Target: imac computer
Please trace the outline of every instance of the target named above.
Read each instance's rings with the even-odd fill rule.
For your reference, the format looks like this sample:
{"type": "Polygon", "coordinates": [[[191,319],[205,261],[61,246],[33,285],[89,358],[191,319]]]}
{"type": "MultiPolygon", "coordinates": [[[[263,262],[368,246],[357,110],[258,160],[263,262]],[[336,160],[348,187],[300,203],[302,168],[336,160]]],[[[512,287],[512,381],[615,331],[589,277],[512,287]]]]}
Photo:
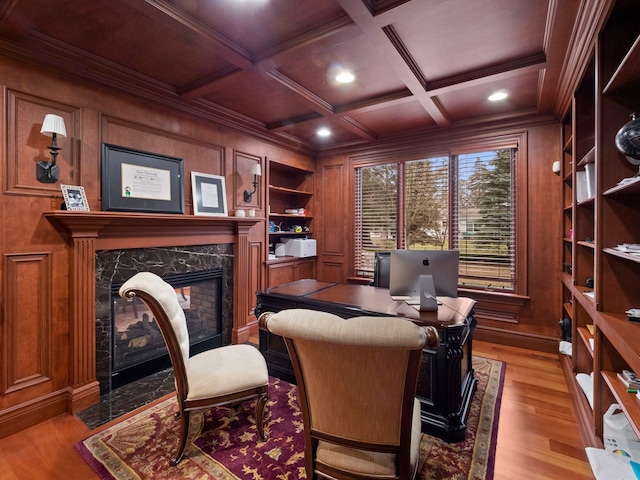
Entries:
{"type": "Polygon", "coordinates": [[[429,290],[428,294],[440,296],[457,297],[459,262],[459,250],[392,250],[390,257],[390,271],[389,292],[392,297],[403,297],[409,303],[421,304],[421,297],[424,290],[429,290]]]}

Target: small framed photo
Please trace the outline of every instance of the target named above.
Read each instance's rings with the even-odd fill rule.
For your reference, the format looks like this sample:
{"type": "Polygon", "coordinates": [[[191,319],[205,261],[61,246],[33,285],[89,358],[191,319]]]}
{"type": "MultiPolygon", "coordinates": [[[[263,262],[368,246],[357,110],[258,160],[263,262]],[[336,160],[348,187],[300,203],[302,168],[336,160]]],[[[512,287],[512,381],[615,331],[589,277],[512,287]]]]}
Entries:
{"type": "Polygon", "coordinates": [[[194,212],[195,215],[222,216],[227,216],[226,190],[225,187],[225,177],[214,175],[195,172],[191,172],[193,198],[194,212]]]}
{"type": "Polygon", "coordinates": [[[73,211],[90,211],[84,188],[81,186],[77,186],[61,184],[61,189],[63,194],[66,210],[73,211]]]}

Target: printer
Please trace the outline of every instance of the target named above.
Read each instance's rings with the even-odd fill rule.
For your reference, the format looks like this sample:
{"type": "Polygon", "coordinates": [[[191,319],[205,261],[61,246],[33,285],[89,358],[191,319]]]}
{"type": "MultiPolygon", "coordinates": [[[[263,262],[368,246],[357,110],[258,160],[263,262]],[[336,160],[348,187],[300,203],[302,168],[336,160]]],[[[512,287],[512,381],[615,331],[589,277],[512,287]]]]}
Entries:
{"type": "Polygon", "coordinates": [[[308,257],[316,256],[316,239],[300,239],[296,238],[294,239],[288,239],[284,240],[285,246],[285,252],[287,256],[292,256],[301,258],[308,257]]]}

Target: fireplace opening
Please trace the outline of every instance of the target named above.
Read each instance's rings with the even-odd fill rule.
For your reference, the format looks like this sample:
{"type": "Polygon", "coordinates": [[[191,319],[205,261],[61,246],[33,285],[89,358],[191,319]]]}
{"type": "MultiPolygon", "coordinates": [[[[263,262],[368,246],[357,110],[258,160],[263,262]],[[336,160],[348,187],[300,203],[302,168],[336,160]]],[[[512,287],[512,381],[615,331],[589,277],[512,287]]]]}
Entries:
{"type": "MultiPolygon", "coordinates": [[[[112,283],[110,288],[111,296],[111,387],[116,388],[164,369],[171,365],[166,345],[156,321],[151,312],[143,301],[135,297],[127,299],[120,297],[118,291],[123,283],[112,283]]],[[[222,317],[223,291],[223,270],[219,268],[207,271],[168,275],[161,277],[175,289],[178,300],[185,313],[190,341],[190,356],[208,349],[223,345],[222,317]]]]}

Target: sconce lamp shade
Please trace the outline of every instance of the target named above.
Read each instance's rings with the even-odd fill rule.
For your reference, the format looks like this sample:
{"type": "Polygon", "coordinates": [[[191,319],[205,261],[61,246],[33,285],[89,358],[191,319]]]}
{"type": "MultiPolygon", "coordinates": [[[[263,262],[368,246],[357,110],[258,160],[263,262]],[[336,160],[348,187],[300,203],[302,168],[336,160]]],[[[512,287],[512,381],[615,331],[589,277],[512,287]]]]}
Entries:
{"type": "Polygon", "coordinates": [[[49,136],[53,136],[53,134],[57,134],[66,137],[66,129],[63,118],[57,115],[53,114],[46,114],[40,133],[49,136]]]}
{"type": "Polygon", "coordinates": [[[261,171],[261,165],[258,163],[256,163],[252,165],[250,174],[256,176],[261,176],[262,172],[261,171]]]}
{"type": "Polygon", "coordinates": [[[244,201],[248,203],[252,201],[252,196],[254,192],[255,194],[257,190],[258,182],[257,177],[261,176],[261,163],[254,163],[251,167],[250,173],[255,177],[252,183],[253,187],[253,191],[249,190],[244,190],[244,201]]]}
{"type": "Polygon", "coordinates": [[[41,161],[36,164],[36,177],[39,182],[44,183],[54,183],[58,181],[58,167],[56,164],[56,160],[60,147],[57,146],[57,134],[66,137],[66,129],[63,118],[54,114],[47,114],[44,119],[40,133],[44,135],[52,138],[51,146],[47,147],[51,150],[51,162],[41,161]]]}

